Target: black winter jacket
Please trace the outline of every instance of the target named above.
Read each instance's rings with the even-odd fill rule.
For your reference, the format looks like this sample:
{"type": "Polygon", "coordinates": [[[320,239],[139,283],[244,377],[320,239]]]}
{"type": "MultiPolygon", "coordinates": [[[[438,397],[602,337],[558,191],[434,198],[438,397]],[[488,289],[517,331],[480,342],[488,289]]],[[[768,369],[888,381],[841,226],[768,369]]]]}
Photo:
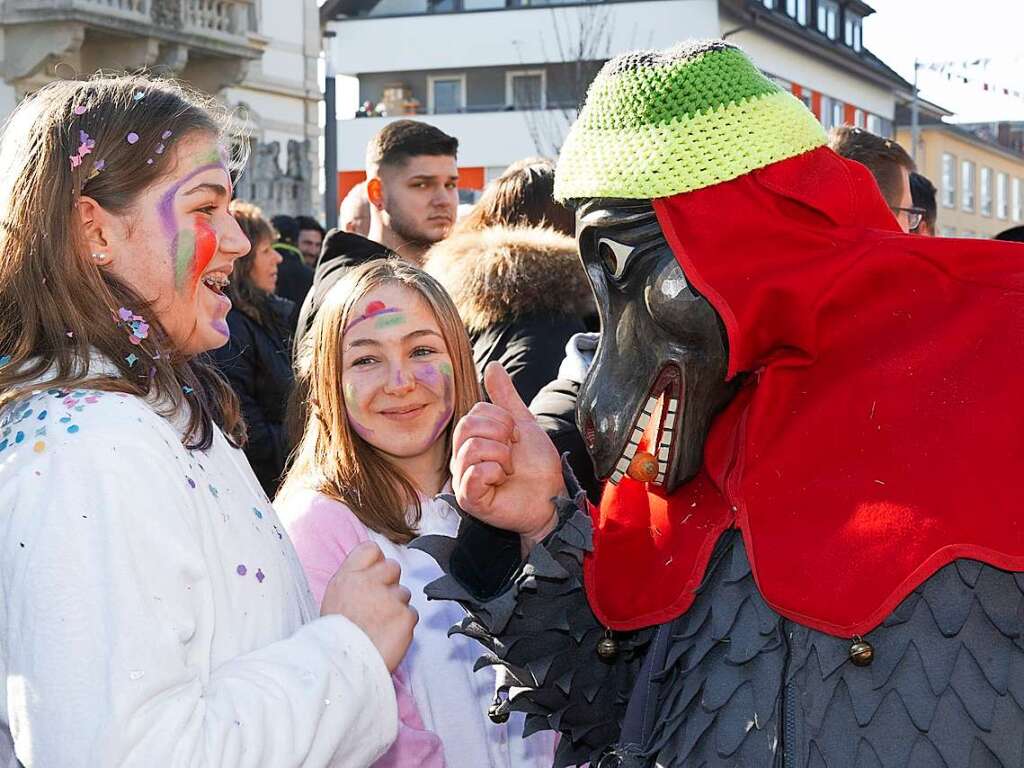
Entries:
{"type": "Polygon", "coordinates": [[[272,328],[257,322],[237,309],[232,309],[226,318],[232,335],[228,344],[212,353],[215,364],[225,376],[240,400],[241,410],[247,426],[246,456],[268,497],[272,499],[276,493],[291,445],[287,437],[284,423],[287,404],[294,380],[291,362],[291,340],[287,330],[295,306],[290,301],[271,295],[269,299],[271,311],[277,321],[272,328]]]}

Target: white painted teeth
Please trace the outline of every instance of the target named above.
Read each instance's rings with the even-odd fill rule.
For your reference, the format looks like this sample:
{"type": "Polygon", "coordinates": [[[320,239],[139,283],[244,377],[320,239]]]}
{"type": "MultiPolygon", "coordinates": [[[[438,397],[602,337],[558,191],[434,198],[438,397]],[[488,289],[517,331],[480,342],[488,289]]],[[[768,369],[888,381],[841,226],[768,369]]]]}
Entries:
{"type": "MultiPolygon", "coordinates": [[[[609,480],[611,484],[616,485],[626,476],[630,463],[636,454],[641,439],[648,426],[657,402],[656,398],[650,397],[647,402],[633,429],[632,433],[624,450],[609,480]]],[[[659,485],[664,483],[671,451],[675,418],[678,407],[678,400],[670,399],[667,403],[664,425],[660,435],[657,456],[659,471],[654,483],[659,485]]]]}
{"type": "Polygon", "coordinates": [[[654,482],[658,485],[663,485],[666,479],[674,432],[675,419],[679,401],[675,399],[668,399],[663,423],[663,427],[660,434],[657,452],[658,472],[654,482]]]}

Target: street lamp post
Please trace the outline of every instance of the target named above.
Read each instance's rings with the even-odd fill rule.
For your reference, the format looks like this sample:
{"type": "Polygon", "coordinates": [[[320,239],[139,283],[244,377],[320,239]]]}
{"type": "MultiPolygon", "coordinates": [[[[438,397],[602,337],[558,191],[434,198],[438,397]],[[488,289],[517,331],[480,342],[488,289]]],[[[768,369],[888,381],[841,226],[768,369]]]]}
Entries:
{"type": "Polygon", "coordinates": [[[324,91],[325,113],[324,163],[325,177],[324,207],[325,211],[325,222],[328,229],[336,227],[338,222],[338,154],[336,88],[336,80],[330,43],[337,34],[333,31],[324,31],[325,71],[325,87],[324,91]]]}
{"type": "Polygon", "coordinates": [[[911,157],[916,165],[917,159],[917,154],[919,138],[919,106],[918,83],[918,73],[920,68],[920,64],[919,60],[915,58],[914,65],[914,71],[913,86],[911,108],[911,157]]]}

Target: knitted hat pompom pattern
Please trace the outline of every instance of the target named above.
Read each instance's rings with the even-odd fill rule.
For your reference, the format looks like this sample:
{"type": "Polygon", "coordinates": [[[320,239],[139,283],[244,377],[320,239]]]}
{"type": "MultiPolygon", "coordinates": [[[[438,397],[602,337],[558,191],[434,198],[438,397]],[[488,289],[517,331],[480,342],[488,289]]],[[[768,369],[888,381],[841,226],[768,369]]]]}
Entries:
{"type": "Polygon", "coordinates": [[[615,57],[605,64],[589,88],[586,101],[561,150],[555,180],[555,197],[560,200],[598,197],[640,199],[666,197],[711,186],[827,144],[824,128],[803,103],[760,72],[740,49],[719,39],[682,42],[669,49],[637,51],[615,57]]]}

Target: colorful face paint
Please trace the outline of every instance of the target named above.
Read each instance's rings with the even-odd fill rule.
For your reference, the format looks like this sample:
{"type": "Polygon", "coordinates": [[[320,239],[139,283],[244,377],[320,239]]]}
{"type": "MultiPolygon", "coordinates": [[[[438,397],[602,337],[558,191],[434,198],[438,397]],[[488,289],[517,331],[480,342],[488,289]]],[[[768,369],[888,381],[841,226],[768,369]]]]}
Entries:
{"type": "Polygon", "coordinates": [[[402,312],[401,308],[387,307],[382,301],[372,301],[367,305],[363,314],[350,321],[343,331],[346,333],[358,324],[366,320],[381,316],[382,315],[393,314],[402,312]]]}
{"type": "Polygon", "coordinates": [[[227,171],[218,151],[202,157],[199,166],[167,190],[160,200],[158,207],[159,216],[166,235],[172,240],[171,250],[175,271],[176,284],[180,290],[185,284],[191,267],[193,277],[197,272],[191,261],[198,261],[201,247],[206,260],[197,274],[201,274],[215,253],[217,245],[215,232],[207,225],[205,231],[200,231],[198,224],[194,230],[180,229],[174,212],[174,203],[176,195],[184,185],[196,176],[207,171],[218,169],[227,171]]]}
{"type": "Polygon", "coordinates": [[[344,397],[346,402],[346,409],[349,422],[355,432],[365,439],[367,439],[374,434],[373,430],[366,427],[359,423],[353,416],[353,411],[359,409],[355,386],[350,382],[346,382],[343,388],[344,397]]]}
{"type": "Polygon", "coordinates": [[[435,425],[430,440],[430,444],[434,443],[441,435],[451,420],[454,413],[454,379],[452,367],[448,362],[443,362],[435,368],[432,364],[425,365],[422,370],[417,372],[416,378],[431,389],[436,391],[440,382],[443,389],[443,400],[444,410],[435,425]]]}
{"type": "Polygon", "coordinates": [[[211,326],[214,330],[226,337],[230,338],[230,329],[225,320],[218,319],[211,322],[211,326]]]}

